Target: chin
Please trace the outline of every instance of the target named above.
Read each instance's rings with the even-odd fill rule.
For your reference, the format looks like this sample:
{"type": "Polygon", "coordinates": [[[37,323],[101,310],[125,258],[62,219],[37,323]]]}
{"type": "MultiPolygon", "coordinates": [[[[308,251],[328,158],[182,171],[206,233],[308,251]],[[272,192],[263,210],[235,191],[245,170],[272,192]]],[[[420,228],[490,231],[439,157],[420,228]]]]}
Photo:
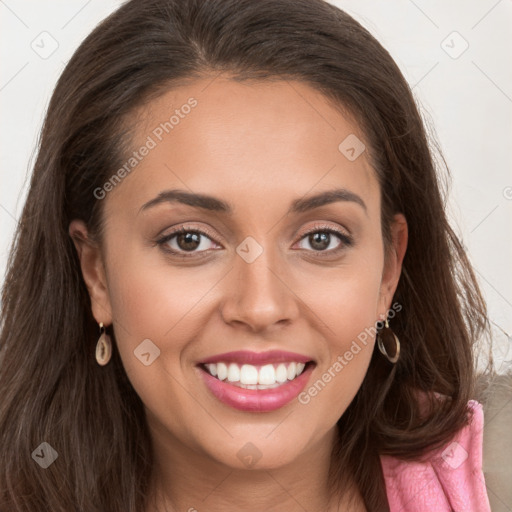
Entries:
{"type": "Polygon", "coordinates": [[[268,436],[268,431],[263,435],[261,434],[252,436],[250,435],[238,436],[230,440],[222,448],[220,443],[216,443],[212,450],[208,450],[211,457],[219,463],[233,469],[264,470],[271,470],[286,466],[295,462],[303,456],[309,443],[306,439],[302,442],[287,435],[287,442],[283,444],[281,437],[272,439],[268,436]]]}

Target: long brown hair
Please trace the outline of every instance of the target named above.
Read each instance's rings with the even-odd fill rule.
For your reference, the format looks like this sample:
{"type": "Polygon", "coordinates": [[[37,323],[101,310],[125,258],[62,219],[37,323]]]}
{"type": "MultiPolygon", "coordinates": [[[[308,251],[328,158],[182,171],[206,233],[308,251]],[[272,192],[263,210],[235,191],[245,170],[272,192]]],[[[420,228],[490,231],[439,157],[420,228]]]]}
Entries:
{"type": "Polygon", "coordinates": [[[38,510],[100,512],[144,512],[152,465],[151,447],[142,403],[129,381],[116,350],[110,365],[99,368],[93,354],[99,334],[68,227],[73,218],[85,220],[91,233],[101,242],[103,203],[93,194],[121,165],[130,146],[129,114],[174,85],[196,77],[229,73],[235,80],[295,79],[311,85],[359,122],[369,142],[369,153],[381,187],[383,239],[389,248],[389,222],[395,212],[402,212],[408,221],[409,243],[394,301],[403,307],[390,324],[403,345],[398,363],[393,367],[376,350],[361,388],[339,422],[339,439],[333,453],[331,480],[340,489],[347,473],[353,476],[370,512],[388,509],[378,456],[382,453],[413,459],[446,441],[468,421],[467,401],[474,395],[473,345],[488,328],[485,304],[466,254],[445,215],[445,184],[436,166],[427,135],[410,88],[390,55],[362,26],[344,12],[321,0],[130,0],[102,22],[78,48],[59,79],[48,108],[26,202],[12,246],[2,296],[0,351],[0,454],[0,510],[22,512],[38,510]],[[32,460],[31,453],[44,441],[57,450],[58,458],[44,471],[32,460]],[[416,391],[437,392],[448,397],[421,416],[416,391]]]}

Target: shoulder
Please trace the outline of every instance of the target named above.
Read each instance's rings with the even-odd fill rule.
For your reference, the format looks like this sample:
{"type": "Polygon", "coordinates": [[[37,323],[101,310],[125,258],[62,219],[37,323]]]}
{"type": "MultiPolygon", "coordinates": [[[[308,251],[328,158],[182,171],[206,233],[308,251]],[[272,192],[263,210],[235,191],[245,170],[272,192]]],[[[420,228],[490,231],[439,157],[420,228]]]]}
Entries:
{"type": "Polygon", "coordinates": [[[467,404],[472,413],[468,424],[464,427],[448,442],[440,448],[429,453],[429,457],[421,461],[405,461],[389,456],[380,456],[391,511],[400,510],[404,512],[425,512],[434,510],[438,512],[464,511],[469,512],[491,512],[482,469],[483,407],[479,402],[472,400],[467,404]]]}

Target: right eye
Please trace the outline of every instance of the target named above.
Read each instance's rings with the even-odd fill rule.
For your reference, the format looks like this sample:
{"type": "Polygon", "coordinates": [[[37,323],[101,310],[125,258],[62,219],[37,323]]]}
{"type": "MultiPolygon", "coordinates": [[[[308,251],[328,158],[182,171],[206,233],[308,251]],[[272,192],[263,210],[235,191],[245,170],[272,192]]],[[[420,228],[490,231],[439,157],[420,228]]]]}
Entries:
{"type": "Polygon", "coordinates": [[[193,257],[197,253],[203,253],[209,250],[219,248],[217,243],[212,240],[210,235],[204,231],[194,228],[195,229],[181,227],[164,236],[157,240],[157,244],[162,246],[163,250],[171,254],[184,258],[193,257]],[[217,247],[209,247],[210,244],[215,244],[217,247]]]}

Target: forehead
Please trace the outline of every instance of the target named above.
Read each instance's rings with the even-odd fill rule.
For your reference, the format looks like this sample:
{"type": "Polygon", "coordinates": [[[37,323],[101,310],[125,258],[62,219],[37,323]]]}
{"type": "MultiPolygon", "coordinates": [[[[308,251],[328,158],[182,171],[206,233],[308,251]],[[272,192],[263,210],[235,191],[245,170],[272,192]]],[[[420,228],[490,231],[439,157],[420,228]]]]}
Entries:
{"type": "Polygon", "coordinates": [[[283,194],[294,198],[320,190],[342,186],[370,199],[378,193],[378,182],[364,150],[365,137],[357,123],[343,115],[325,96],[308,85],[297,81],[237,81],[221,77],[197,80],[169,90],[143,107],[132,119],[137,122],[131,147],[136,151],[145,146],[150,148],[135,164],[128,176],[114,192],[138,206],[166,188],[180,188],[212,195],[224,196],[229,193],[233,202],[239,196],[264,197],[270,202],[283,199],[283,194]]]}

